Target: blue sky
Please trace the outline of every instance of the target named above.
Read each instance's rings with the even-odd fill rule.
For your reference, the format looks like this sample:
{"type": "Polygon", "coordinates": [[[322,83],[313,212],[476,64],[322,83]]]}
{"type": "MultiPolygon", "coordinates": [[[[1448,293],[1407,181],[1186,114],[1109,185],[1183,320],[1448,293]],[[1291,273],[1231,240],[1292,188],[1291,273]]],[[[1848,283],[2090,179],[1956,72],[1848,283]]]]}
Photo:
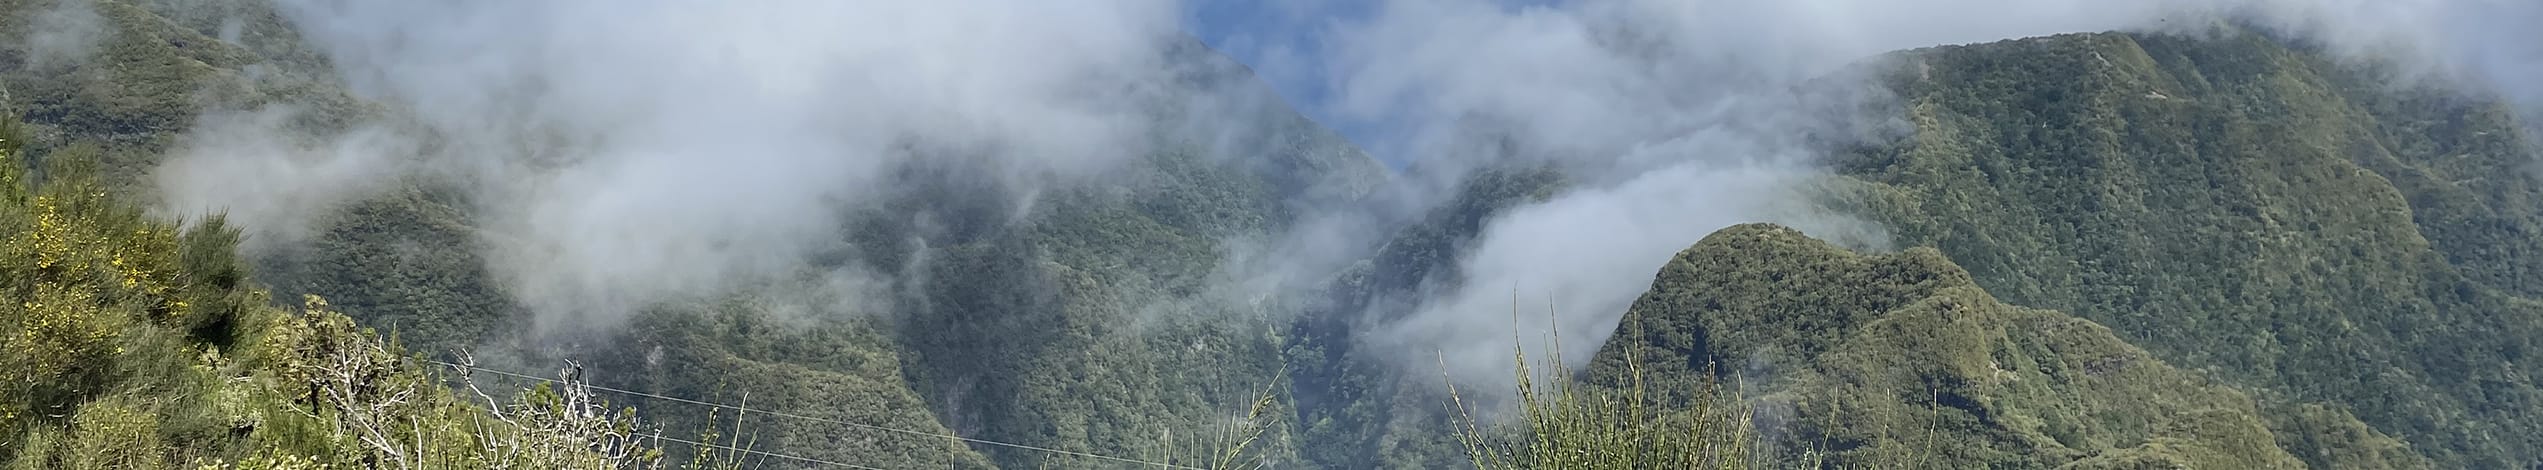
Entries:
{"type": "Polygon", "coordinates": [[[1364,126],[1350,126],[1320,108],[1329,99],[1328,79],[1318,56],[1320,34],[1336,23],[1365,19],[1377,2],[1361,0],[1192,0],[1185,5],[1185,28],[1217,50],[1248,65],[1301,112],[1364,146],[1372,142],[1380,131],[1364,126]]]}
{"type": "Polygon", "coordinates": [[[1291,53],[1298,59],[1309,59],[1320,46],[1317,42],[1318,32],[1335,22],[1365,18],[1374,2],[1323,0],[1271,1],[1229,0],[1196,0],[1186,5],[1186,28],[1220,51],[1234,56],[1266,75],[1280,75],[1277,86],[1286,95],[1306,94],[1292,98],[1319,98],[1323,92],[1322,80],[1311,78],[1322,74],[1314,70],[1293,70],[1294,66],[1314,66],[1314,60],[1268,60],[1267,54],[1291,53]],[[1268,65],[1276,67],[1271,70],[1262,70],[1268,65]]]}

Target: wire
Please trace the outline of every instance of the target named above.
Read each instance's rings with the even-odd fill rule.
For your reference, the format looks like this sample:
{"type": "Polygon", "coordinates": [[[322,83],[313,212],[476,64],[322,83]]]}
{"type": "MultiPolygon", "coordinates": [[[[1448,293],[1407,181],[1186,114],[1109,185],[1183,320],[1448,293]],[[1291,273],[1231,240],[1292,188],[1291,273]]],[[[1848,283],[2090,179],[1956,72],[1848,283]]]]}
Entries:
{"type": "Polygon", "coordinates": [[[657,434],[646,437],[685,444],[693,446],[726,450],[760,455],[803,462],[866,470],[886,470],[881,468],[827,460],[732,447],[710,443],[706,443],[664,436],[657,434]]]}
{"type": "MultiPolygon", "coordinates": [[[[1082,452],[972,438],[956,435],[895,428],[767,410],[752,410],[735,406],[692,399],[604,387],[585,383],[582,387],[634,396],[748,412],[757,412],[781,417],[848,426],[857,428],[955,440],[972,443],[1043,452],[1064,455],[1182,470],[1207,470],[1202,468],[1162,462],[1149,461],[1082,452]]],[[[550,378],[428,359],[428,362],[522,379],[552,382],[562,381],[550,378]]]]}

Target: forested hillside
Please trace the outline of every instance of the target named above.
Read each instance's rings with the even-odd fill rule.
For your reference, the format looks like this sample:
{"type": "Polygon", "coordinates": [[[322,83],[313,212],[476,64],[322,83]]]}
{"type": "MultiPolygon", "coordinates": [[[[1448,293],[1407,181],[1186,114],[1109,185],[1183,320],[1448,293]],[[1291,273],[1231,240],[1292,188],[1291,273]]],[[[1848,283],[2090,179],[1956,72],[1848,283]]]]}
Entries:
{"type": "MultiPolygon", "coordinates": [[[[2312,407],[2273,417],[2233,385],[2177,368],[2120,339],[2107,327],[2062,313],[2007,305],[1974,284],[1969,273],[1928,247],[1880,257],[1855,254],[1776,225],[1742,225],[1714,233],[1667,264],[1587,372],[1589,381],[1623,388],[1638,378],[1665,394],[1699,390],[1718,373],[1738,376],[1760,407],[1778,410],[1783,452],[1824,451],[1827,463],[1841,468],[1900,465],[1929,468],[2306,468],[2430,468],[2406,446],[2339,412],[2312,407]],[[2286,424],[2275,430],[2267,420],[2274,417],[2286,424]]],[[[1708,396],[1679,396],[1672,400],[1710,400],[1708,396]]]]}
{"type": "Polygon", "coordinates": [[[2405,440],[2446,468],[2520,468],[2543,462],[2543,389],[2530,356],[2543,332],[2543,306],[2534,299],[2543,188],[2529,169],[2537,149],[2503,105],[2483,99],[2408,87],[2373,68],[2345,67],[2324,56],[2254,34],[2240,33],[2207,40],[2123,34],[2072,35],[1904,53],[1891,81],[1917,134],[1893,146],[1861,152],[1845,162],[1847,173],[1872,184],[1866,198],[1904,246],[1932,246],[1969,269],[1977,283],[2012,304],[2062,310],[2110,326],[2117,335],[2171,362],[2253,390],[2276,417],[2296,417],[2295,407],[2320,403],[2352,411],[2368,424],[2405,440]]]}
{"type": "Polygon", "coordinates": [[[104,178],[119,191],[141,192],[152,189],[138,182],[204,111],[284,102],[309,111],[294,123],[308,127],[340,126],[367,108],[341,91],[321,57],[306,47],[278,14],[262,2],[223,2],[212,4],[171,1],[58,2],[49,0],[12,0],[0,3],[0,38],[0,76],[8,85],[4,101],[27,122],[28,145],[39,151],[70,145],[93,145],[101,149],[104,178]]]}
{"type": "MultiPolygon", "coordinates": [[[[1017,445],[1164,461],[1186,461],[1229,448],[1227,414],[1246,412],[1283,378],[1279,317],[1212,292],[1231,241],[1277,234],[1308,208],[1357,199],[1383,182],[1385,170],[1349,144],[1282,106],[1245,68],[1190,41],[1158,52],[1181,66],[1181,93],[1243,102],[1225,108],[1262,127],[1220,135],[1158,135],[1153,154],[1138,156],[1113,187],[1064,188],[1029,202],[953,159],[893,169],[904,182],[888,198],[856,205],[835,257],[806,264],[807,274],[857,263],[908,270],[888,303],[857,302],[872,312],[805,297],[818,278],[647,308],[621,329],[567,332],[565,337],[523,337],[528,315],[487,269],[476,226],[479,206],[457,181],[426,175],[398,179],[378,196],[329,207],[305,242],[273,247],[254,261],[281,292],[322,293],[359,322],[396,335],[419,354],[446,359],[467,351],[498,368],[533,371],[562,359],[583,360],[601,385],[902,429],[935,429],[1017,445]]],[[[151,158],[177,144],[200,112],[268,104],[193,93],[207,87],[277,88],[267,93],[332,104],[347,94],[327,76],[269,77],[247,68],[324,72],[323,59],[310,55],[261,1],[216,8],[100,1],[106,63],[139,70],[102,70],[82,60],[45,70],[21,42],[12,86],[53,92],[12,94],[51,146],[94,141],[136,162],[110,176],[139,187],[151,158]],[[120,87],[138,73],[166,76],[162,89],[120,87]],[[53,111],[114,114],[125,126],[53,111]],[[123,56],[163,58],[138,65],[123,56]],[[206,48],[231,55],[196,58],[206,48]]],[[[948,453],[946,441],[819,422],[762,419],[741,427],[755,450],[804,457],[942,467],[949,456],[967,465],[988,465],[972,448],[948,453]]],[[[636,397],[616,397],[643,408],[678,437],[711,423],[708,408],[636,397]]],[[[993,446],[976,449],[1005,466],[1080,466],[1094,463],[1048,452],[993,446]]],[[[294,114],[308,135],[394,111],[347,103],[344,111],[294,114]]],[[[1235,425],[1265,433],[1253,450],[1276,462],[1291,459],[1286,420],[1264,415],[1259,425],[1235,425]]],[[[44,12],[52,2],[30,0],[12,11],[44,12]]],[[[1177,107],[1154,120],[1195,119],[1177,107]]],[[[30,29],[35,15],[11,15],[30,29]]]]}
{"type": "Polygon", "coordinates": [[[1452,401],[1433,370],[1410,370],[1363,345],[1361,332],[1410,312],[1425,290],[1454,284],[1454,261],[1491,217],[1513,207],[1540,201],[1561,189],[1565,182],[1557,171],[1542,169],[1480,171],[1462,181],[1454,198],[1397,231],[1369,257],[1334,274],[1326,284],[1300,301],[1300,312],[1284,338],[1284,358],[1295,373],[1290,385],[1297,412],[1302,457],[1325,467],[1381,466],[1385,468],[1431,468],[1466,464],[1469,457],[1454,436],[1440,431],[1458,426],[1442,403],[1452,401]]]}
{"type": "MultiPolygon", "coordinates": [[[[1,364],[21,375],[0,392],[0,458],[17,468],[346,467],[521,468],[694,460],[699,446],[487,425],[493,411],[574,408],[599,435],[721,436],[777,469],[847,462],[884,468],[1127,468],[1139,463],[1277,468],[1443,468],[1475,464],[1476,438],[1526,443],[1532,432],[1463,406],[1484,390],[1447,391],[1441,371],[1370,345],[1369,335],[1464,281],[1460,261],[1500,215],[1576,189],[1563,163],[1395,172],[1286,104],[1249,69],[1188,37],[1149,52],[1173,68],[1172,83],[1138,103],[1146,133],[1098,177],[1013,183],[994,159],[913,144],[922,157],[890,162],[888,186],[828,209],[839,221],[810,255],[748,285],[632,307],[597,321],[539,325],[519,283],[490,268],[490,216],[509,205],[460,172],[399,172],[357,198],[300,207],[311,226],[257,241],[223,218],[176,219],[207,208],[151,207],[159,163],[250,118],[300,146],[356,125],[415,132],[425,148],[461,140],[357,92],[269,1],[0,0],[0,103],[26,123],[0,171],[0,227],[12,313],[1,364]],[[1263,251],[1337,213],[1371,238],[1335,237],[1281,284],[1254,287],[1251,270],[1310,254],[1263,251]],[[426,360],[460,361],[539,377],[571,360],[596,389],[534,386],[497,373],[436,373],[426,360]],[[1430,199],[1390,191],[1424,178],[1455,183],[1430,199]],[[367,376],[328,383],[353,363],[367,376]]],[[[2531,125],[2491,98],[2412,84],[2385,68],[2230,26],[2202,37],[2101,32],[1893,52],[1856,66],[1898,99],[1878,111],[1911,132],[1830,149],[1824,183],[1846,190],[1822,205],[1884,226],[1898,253],[1854,253],[1769,224],[1726,228],[1667,261],[1596,359],[1564,384],[1747,412],[1767,466],[1973,468],[2527,468],[2543,464],[2543,371],[2529,355],[2543,339],[2543,189],[2531,125]]],[[[305,175],[268,167],[237,185],[305,175]]]]}
{"type": "Polygon", "coordinates": [[[59,151],[28,159],[17,144],[25,140],[14,118],[0,120],[0,191],[0,285],[10,300],[0,318],[0,365],[10,372],[0,391],[0,460],[10,468],[79,469],[201,468],[205,469],[418,468],[659,468],[661,443],[627,411],[611,408],[577,382],[506,391],[507,399],[462,396],[421,360],[310,295],[295,309],[276,306],[236,254],[240,233],[218,217],[184,224],[145,215],[139,206],[115,196],[99,179],[100,161],[93,148],[59,151]]]}
{"type": "Polygon", "coordinates": [[[1941,467],[2093,468],[2155,464],[2205,468],[2288,467],[2282,453],[2317,468],[2522,468],[2536,464],[2538,392],[2530,359],[2543,317],[2532,295],[2538,225],[2537,146],[2503,104],[2400,80],[2393,72],[2248,32],[2230,31],[2208,39],[2136,34],[2078,34],[1902,52],[1874,61],[1914,134],[1841,153],[1841,179],[1858,186],[1859,211],[1891,228],[1906,254],[1865,259],[1776,228],[1744,227],[1717,233],[1667,266],[1600,357],[1592,380],[1619,382],[1625,363],[1640,362],[1672,381],[1764,377],[1750,395],[1792,411],[1791,448],[1820,449],[1839,462],[1942,462],[1941,467]],[[2060,309],[2079,318],[2005,305],[2060,309]]]}

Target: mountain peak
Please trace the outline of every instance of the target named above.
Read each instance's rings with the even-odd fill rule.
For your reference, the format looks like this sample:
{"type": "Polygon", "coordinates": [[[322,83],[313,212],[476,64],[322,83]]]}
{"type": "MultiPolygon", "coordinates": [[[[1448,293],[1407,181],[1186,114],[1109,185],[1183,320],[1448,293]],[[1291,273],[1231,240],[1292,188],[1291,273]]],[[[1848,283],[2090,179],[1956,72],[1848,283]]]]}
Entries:
{"type": "MultiPolygon", "coordinates": [[[[2108,328],[2064,313],[2007,305],[1980,288],[1963,269],[1930,248],[1876,255],[1856,254],[1782,226],[1750,223],[1717,231],[1669,262],[1590,367],[1592,382],[1622,385],[1637,372],[1667,392],[1703,389],[1685,385],[1720,379],[1740,382],[1745,394],[1780,412],[1768,434],[1792,438],[1783,444],[1825,452],[1840,466],[1920,461],[1937,468],[2304,468],[2307,464],[2279,442],[2315,442],[2341,449],[2381,449],[2330,463],[2346,468],[2362,465],[2426,466],[2407,447],[2381,434],[2298,431],[2284,436],[2273,430],[2255,400],[2230,386],[2173,367],[2113,335],[2108,328]]],[[[2313,408],[2305,417],[2329,424],[2306,429],[2364,430],[2344,413],[2313,408]]]]}

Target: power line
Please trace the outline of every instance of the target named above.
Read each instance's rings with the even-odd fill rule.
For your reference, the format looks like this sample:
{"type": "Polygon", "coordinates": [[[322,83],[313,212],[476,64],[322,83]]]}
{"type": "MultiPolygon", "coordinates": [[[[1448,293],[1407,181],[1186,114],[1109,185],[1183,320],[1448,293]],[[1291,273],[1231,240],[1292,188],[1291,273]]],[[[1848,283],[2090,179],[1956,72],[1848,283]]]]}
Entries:
{"type": "Polygon", "coordinates": [[[746,449],[663,436],[657,433],[648,437],[700,447],[717,449],[754,454],[802,462],[865,470],[886,470],[880,468],[841,462],[782,454],[756,450],[746,449]]]}
{"type": "MultiPolygon", "coordinates": [[[[736,406],[678,397],[605,387],[583,383],[588,388],[634,396],[748,412],[756,412],[782,417],[881,431],[936,438],[950,439],[964,442],[1043,452],[1064,455],[1182,470],[1207,470],[1202,468],[1162,462],[1149,461],[1082,452],[972,438],[956,435],[895,428],[767,410],[751,410],[736,406]]],[[[553,382],[562,381],[550,378],[428,359],[431,363],[523,379],[553,382]]]]}

